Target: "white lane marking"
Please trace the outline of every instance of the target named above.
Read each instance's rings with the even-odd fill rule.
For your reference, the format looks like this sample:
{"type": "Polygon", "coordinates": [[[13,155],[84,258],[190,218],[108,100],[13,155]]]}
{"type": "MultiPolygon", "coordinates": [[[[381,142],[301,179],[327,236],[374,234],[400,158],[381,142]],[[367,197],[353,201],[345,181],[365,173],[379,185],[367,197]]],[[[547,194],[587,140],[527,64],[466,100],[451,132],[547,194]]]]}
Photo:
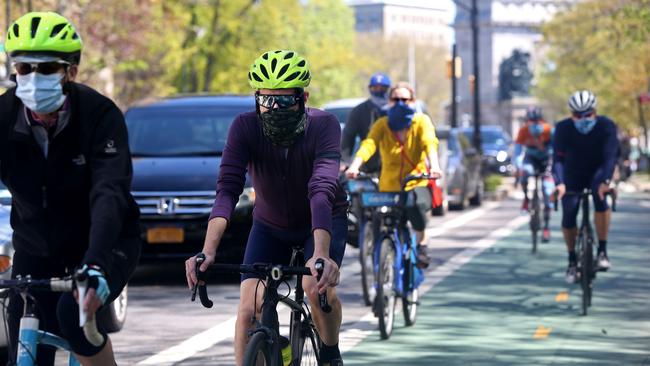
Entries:
{"type": "MultiPolygon", "coordinates": [[[[427,273],[425,281],[420,288],[420,292],[422,295],[438,284],[476,256],[495,244],[499,240],[509,235],[529,220],[528,216],[520,216],[511,220],[503,227],[493,231],[486,237],[475,242],[466,249],[459,253],[453,256],[442,265],[427,273]]],[[[357,322],[341,333],[339,343],[341,352],[347,352],[360,343],[367,336],[375,332],[377,322],[373,313],[370,312],[365,315],[357,322]],[[368,329],[369,324],[375,325],[372,329],[368,329]]]]}
{"type": "Polygon", "coordinates": [[[235,327],[236,317],[232,317],[226,321],[193,336],[182,342],[144,360],[136,365],[167,365],[179,362],[213,346],[214,344],[233,337],[235,327]]]}
{"type": "Polygon", "coordinates": [[[463,214],[455,218],[445,222],[441,225],[436,227],[426,229],[424,234],[430,237],[435,237],[440,236],[450,230],[463,226],[469,222],[476,219],[491,210],[501,205],[500,203],[494,202],[488,202],[482,207],[463,214]]]}
{"type": "MultiPolygon", "coordinates": [[[[218,324],[178,344],[168,348],[136,364],[138,365],[169,365],[180,362],[223,341],[233,339],[234,335],[236,317],[232,317],[226,321],[218,324]]],[[[497,202],[488,202],[482,207],[468,212],[445,222],[438,227],[426,229],[426,235],[430,237],[439,236],[452,229],[460,227],[501,205],[497,202]]],[[[354,329],[349,329],[341,333],[341,340],[339,344],[343,344],[343,337],[353,343],[357,338],[356,344],[377,328],[377,321],[372,313],[368,313],[354,324],[354,329]]],[[[358,270],[342,271],[341,280],[359,271],[358,270]]],[[[287,307],[281,306],[277,309],[279,313],[286,311],[287,307]]],[[[358,260],[353,262],[358,264],[358,260]]]]}

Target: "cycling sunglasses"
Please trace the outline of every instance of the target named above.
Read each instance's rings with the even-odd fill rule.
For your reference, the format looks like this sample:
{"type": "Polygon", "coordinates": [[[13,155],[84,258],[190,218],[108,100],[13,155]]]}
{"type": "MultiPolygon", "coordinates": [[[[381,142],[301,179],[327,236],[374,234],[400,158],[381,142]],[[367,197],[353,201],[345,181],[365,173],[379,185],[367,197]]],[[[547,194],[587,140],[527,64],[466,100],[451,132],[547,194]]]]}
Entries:
{"type": "Polygon", "coordinates": [[[592,110],[584,112],[576,112],[572,113],[573,117],[578,118],[583,118],[588,117],[594,114],[594,111],[592,110]]]}
{"type": "Polygon", "coordinates": [[[291,94],[289,95],[275,95],[259,94],[255,94],[256,101],[259,106],[271,109],[276,105],[280,108],[288,108],[297,105],[302,99],[302,95],[291,94]]]}
{"type": "Polygon", "coordinates": [[[61,70],[66,68],[70,64],[63,61],[55,61],[53,62],[30,63],[24,62],[18,62],[13,64],[17,74],[20,75],[27,75],[33,72],[37,72],[41,74],[48,75],[56,73],[61,70]]]}
{"type": "Polygon", "coordinates": [[[396,102],[400,101],[406,103],[411,101],[411,99],[409,98],[402,98],[392,97],[394,98],[390,98],[390,100],[396,102]]]}

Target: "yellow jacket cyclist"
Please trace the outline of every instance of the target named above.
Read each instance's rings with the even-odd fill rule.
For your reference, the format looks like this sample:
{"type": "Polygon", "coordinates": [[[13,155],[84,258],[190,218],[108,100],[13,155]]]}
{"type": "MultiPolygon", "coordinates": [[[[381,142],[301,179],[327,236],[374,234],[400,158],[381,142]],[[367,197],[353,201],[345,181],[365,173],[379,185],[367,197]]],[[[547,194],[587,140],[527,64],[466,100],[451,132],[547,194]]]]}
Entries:
{"type": "MultiPolygon", "coordinates": [[[[382,165],[379,186],[380,191],[400,191],[402,180],[409,175],[429,172],[437,176],[441,175],[437,154],[438,140],[435,135],[435,130],[431,121],[427,115],[415,112],[415,93],[409,84],[400,82],[390,90],[390,102],[387,116],[380,118],[372,127],[366,139],[362,141],[361,145],[347,173],[347,177],[354,178],[358,175],[360,166],[371,158],[379,148],[382,165]]],[[[422,267],[428,266],[430,259],[427,254],[424,236],[424,230],[426,226],[426,212],[431,206],[431,192],[427,186],[427,181],[411,181],[405,189],[414,191],[416,206],[407,210],[407,216],[416,234],[416,239],[418,243],[418,264],[422,267]]]]}

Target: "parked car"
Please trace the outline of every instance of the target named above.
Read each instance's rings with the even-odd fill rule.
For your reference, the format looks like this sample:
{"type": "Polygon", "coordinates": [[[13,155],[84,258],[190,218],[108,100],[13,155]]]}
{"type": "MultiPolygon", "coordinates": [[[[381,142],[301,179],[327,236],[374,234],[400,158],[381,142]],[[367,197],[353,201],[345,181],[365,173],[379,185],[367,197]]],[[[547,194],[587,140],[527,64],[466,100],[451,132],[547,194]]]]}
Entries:
{"type": "MultiPolygon", "coordinates": [[[[194,95],[168,98],[130,108],[125,114],[134,169],[132,188],[132,193],[141,210],[141,233],[144,245],[140,262],[167,259],[183,259],[195,254],[202,249],[209,216],[216,196],[216,184],[223,149],[226,141],[228,130],[236,115],[255,109],[254,96],[214,95],[194,95]]],[[[219,260],[241,260],[252,223],[252,212],[255,195],[249,179],[239,200],[217,253],[219,260]]]]}
{"type": "MultiPolygon", "coordinates": [[[[11,278],[11,270],[14,251],[12,243],[12,237],[13,231],[10,224],[11,196],[5,186],[0,181],[0,280],[6,280],[11,278]]],[[[106,325],[106,331],[111,332],[116,332],[121,330],[126,320],[128,297],[128,287],[125,287],[122,292],[110,306],[97,314],[98,319],[101,318],[102,324],[106,325]]],[[[0,348],[7,347],[7,327],[3,326],[0,329],[0,348]]],[[[8,295],[8,289],[0,289],[0,301],[4,301],[8,295]]],[[[5,306],[1,311],[7,311],[5,306]]]]}
{"type": "MultiPolygon", "coordinates": [[[[481,136],[482,142],[484,174],[495,173],[493,174],[511,175],[514,171],[514,166],[511,159],[513,151],[512,148],[512,139],[508,133],[500,126],[496,125],[485,125],[481,127],[481,136]]],[[[470,127],[463,128],[462,132],[469,141],[473,140],[474,129],[470,127]]]]}
{"type": "MultiPolygon", "coordinates": [[[[478,152],[472,145],[470,141],[463,132],[455,128],[443,127],[436,127],[436,134],[439,140],[439,156],[441,167],[443,170],[443,178],[441,184],[444,188],[448,208],[451,210],[463,210],[466,206],[467,201],[471,206],[477,206],[481,205],[484,187],[481,172],[481,158],[478,152]]],[[[442,215],[444,212],[444,204],[443,207],[433,211],[433,215],[442,215]]]]}

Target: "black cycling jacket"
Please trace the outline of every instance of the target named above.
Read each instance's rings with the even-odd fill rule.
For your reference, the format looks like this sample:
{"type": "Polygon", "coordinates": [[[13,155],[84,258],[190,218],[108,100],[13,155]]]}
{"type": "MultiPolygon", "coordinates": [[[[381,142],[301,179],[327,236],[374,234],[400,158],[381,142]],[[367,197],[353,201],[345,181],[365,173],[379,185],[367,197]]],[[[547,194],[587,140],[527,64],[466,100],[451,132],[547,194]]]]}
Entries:
{"type": "MultiPolygon", "coordinates": [[[[341,148],[342,160],[351,164],[353,150],[355,145],[357,135],[361,141],[365,139],[371,126],[377,119],[385,114],[380,108],[369,99],[356,106],[351,111],[343,128],[342,135],[341,148]]],[[[378,173],[380,169],[380,159],[379,154],[375,154],[369,161],[365,163],[362,170],[371,173],[378,173]]]]}
{"type": "Polygon", "coordinates": [[[64,88],[70,103],[70,119],[67,126],[50,141],[48,157],[44,156],[24,118],[18,118],[18,113],[26,112],[13,87],[0,97],[0,177],[12,195],[11,224],[14,231],[12,241],[16,251],[39,257],[46,257],[72,267],[82,264],[96,264],[107,270],[116,257],[130,264],[136,262],[140,252],[139,240],[122,240],[139,236],[139,210],[130,193],[132,167],[126,128],[122,113],[112,101],[87,86],[68,82],[64,88]]]}

